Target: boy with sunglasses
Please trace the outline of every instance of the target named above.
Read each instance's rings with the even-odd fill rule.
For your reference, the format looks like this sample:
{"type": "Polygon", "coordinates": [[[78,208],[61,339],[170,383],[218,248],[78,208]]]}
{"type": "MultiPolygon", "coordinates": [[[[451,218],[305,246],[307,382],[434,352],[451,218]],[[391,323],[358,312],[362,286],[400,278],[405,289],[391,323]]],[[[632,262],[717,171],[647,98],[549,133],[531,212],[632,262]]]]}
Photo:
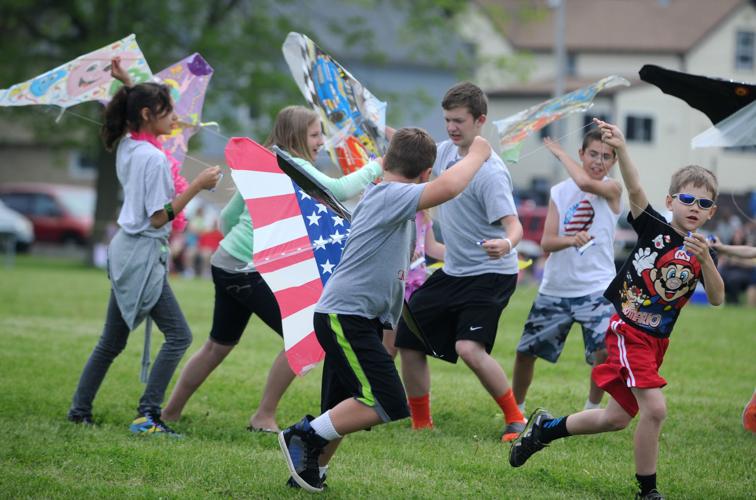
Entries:
{"type": "Polygon", "coordinates": [[[666,402],[661,390],[667,383],[658,373],[679,311],[691,296],[699,279],[705,285],[708,301],[715,306],[724,302],[724,284],[703,235],[696,232],[716,211],[717,180],[711,171],[698,166],[686,166],[673,174],[665,206],[673,213],[670,224],[651,206],[640,183],[638,171],[628,155],[623,134],[616,126],[597,120],[604,142],[616,150],[621,173],[629,195],[630,210],[629,221],[638,234],[636,247],[605,292],[605,297],[612,302],[617,312],[612,318],[606,336],[608,360],[593,369],[592,377],[597,384],[612,396],[606,408],[589,410],[554,419],[545,409],[535,410],[525,430],[514,442],[508,459],[513,467],[520,467],[534,454],[556,439],[579,434],[593,434],[624,429],[640,413],[635,435],[635,458],[636,478],[640,487],[639,498],[656,499],[663,498],[656,488],[656,469],[661,425],[666,416],[666,402]]]}

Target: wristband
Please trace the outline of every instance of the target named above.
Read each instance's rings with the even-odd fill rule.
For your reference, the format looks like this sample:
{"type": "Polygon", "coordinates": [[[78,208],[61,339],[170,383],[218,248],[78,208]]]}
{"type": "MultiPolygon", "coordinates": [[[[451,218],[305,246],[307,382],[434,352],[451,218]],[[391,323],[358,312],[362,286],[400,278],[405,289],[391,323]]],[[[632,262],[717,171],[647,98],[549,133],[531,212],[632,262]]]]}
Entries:
{"type": "Polygon", "coordinates": [[[514,247],[510,239],[508,238],[503,238],[503,240],[507,242],[509,244],[509,248],[510,247],[508,252],[507,255],[511,253],[514,247]]]}
{"type": "Polygon", "coordinates": [[[170,221],[174,220],[175,216],[174,210],[171,202],[168,203],[164,205],[164,207],[168,217],[169,222],[170,221]]]}

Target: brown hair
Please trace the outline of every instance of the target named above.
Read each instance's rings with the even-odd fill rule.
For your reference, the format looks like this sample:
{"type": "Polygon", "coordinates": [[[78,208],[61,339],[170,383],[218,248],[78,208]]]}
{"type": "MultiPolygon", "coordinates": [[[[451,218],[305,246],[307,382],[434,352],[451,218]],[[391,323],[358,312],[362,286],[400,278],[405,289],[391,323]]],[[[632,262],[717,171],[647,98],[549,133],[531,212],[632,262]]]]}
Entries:
{"type": "Polygon", "coordinates": [[[716,201],[718,194],[718,182],[714,173],[708,169],[697,165],[689,165],[679,169],[672,175],[669,188],[669,194],[672,195],[679,193],[684,186],[691,184],[695,187],[704,187],[711,193],[712,199],[716,201]]]}
{"type": "MultiPolygon", "coordinates": [[[[583,139],[581,150],[583,153],[592,142],[597,141],[603,143],[602,139],[602,135],[601,131],[597,128],[593,128],[586,133],[583,139]]],[[[612,150],[613,155],[616,159],[616,150],[610,147],[612,150]]]]}
{"type": "Polygon", "coordinates": [[[104,123],[101,129],[101,137],[107,150],[112,151],[115,144],[124,134],[127,130],[138,131],[145,122],[141,114],[142,108],[148,108],[152,119],[173,111],[173,105],[170,94],[169,88],[165,85],[152,82],[146,82],[130,87],[123,86],[116,93],[105,109],[105,116],[104,123]]]}
{"type": "Polygon", "coordinates": [[[396,131],[391,140],[384,158],[383,164],[385,169],[409,179],[414,179],[420,176],[424,171],[432,166],[436,158],[436,143],[424,129],[411,127],[412,128],[402,128],[396,131]]]}
{"type": "Polygon", "coordinates": [[[264,146],[269,148],[275,145],[295,156],[314,162],[314,159],[307,145],[307,131],[314,121],[319,119],[319,115],[314,111],[308,108],[297,105],[284,107],[277,116],[271,132],[264,144],[264,146]]]}
{"type": "Polygon", "coordinates": [[[447,91],[442,101],[442,107],[445,111],[460,107],[466,107],[476,120],[482,115],[487,114],[487,99],[483,91],[476,85],[468,81],[455,84],[447,91]]]}

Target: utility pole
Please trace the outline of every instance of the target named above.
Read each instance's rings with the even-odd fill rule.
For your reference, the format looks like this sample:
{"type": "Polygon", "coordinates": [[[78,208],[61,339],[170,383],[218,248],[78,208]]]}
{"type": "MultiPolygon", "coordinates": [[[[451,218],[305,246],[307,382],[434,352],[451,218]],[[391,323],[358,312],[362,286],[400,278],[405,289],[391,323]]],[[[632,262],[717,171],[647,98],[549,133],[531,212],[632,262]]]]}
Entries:
{"type": "MultiPolygon", "coordinates": [[[[553,48],[555,63],[554,97],[558,97],[563,95],[565,90],[566,66],[565,31],[565,5],[567,0],[548,0],[548,7],[553,10],[554,22],[554,44],[553,48]]],[[[553,139],[560,140],[565,134],[565,124],[561,119],[552,124],[553,139]]],[[[554,157],[552,181],[553,184],[557,183],[562,177],[562,168],[558,160],[554,157]]]]}

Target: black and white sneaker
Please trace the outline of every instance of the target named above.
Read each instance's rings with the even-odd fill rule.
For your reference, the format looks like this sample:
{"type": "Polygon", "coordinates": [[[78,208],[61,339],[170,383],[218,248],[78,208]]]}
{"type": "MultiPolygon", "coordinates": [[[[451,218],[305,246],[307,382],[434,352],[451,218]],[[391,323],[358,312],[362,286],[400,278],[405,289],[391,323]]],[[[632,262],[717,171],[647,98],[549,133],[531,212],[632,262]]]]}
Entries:
{"type": "Polygon", "coordinates": [[[664,500],[664,496],[656,489],[653,489],[644,495],[638,492],[635,497],[636,499],[645,500],[664,500]]]}
{"type": "Polygon", "coordinates": [[[543,423],[554,418],[547,410],[541,408],[537,408],[530,417],[524,431],[514,440],[510,450],[509,459],[511,467],[519,467],[525,464],[528,459],[535,453],[539,451],[548,445],[542,442],[541,437],[541,431],[543,423]]]}
{"type": "Polygon", "coordinates": [[[319,492],[323,490],[323,480],[320,475],[318,459],[323,449],[329,441],[316,434],[310,423],[314,418],[308,414],[299,422],[285,429],[278,434],[279,443],[291,475],[291,479],[303,489],[310,492],[319,492]]]}

